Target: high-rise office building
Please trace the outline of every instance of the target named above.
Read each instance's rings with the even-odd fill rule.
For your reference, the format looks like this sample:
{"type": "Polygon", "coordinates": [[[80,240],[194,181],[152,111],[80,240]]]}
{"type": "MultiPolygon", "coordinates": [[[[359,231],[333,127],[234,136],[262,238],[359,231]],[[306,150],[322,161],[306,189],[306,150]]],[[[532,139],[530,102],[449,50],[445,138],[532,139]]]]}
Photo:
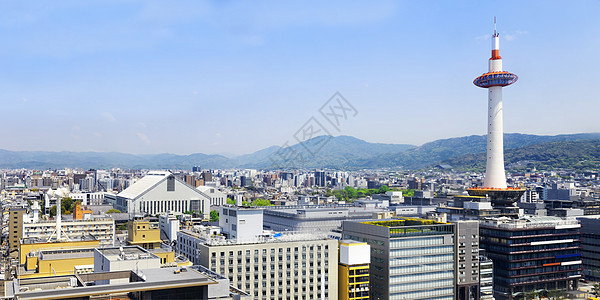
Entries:
{"type": "Polygon", "coordinates": [[[498,300],[507,300],[518,299],[533,291],[573,290],[577,289],[578,279],[581,278],[582,268],[580,236],[580,225],[575,219],[569,220],[553,217],[545,217],[527,216],[520,219],[497,218],[482,220],[480,224],[481,246],[486,251],[486,255],[493,260],[494,284],[494,297],[498,300]]]}
{"type": "Polygon", "coordinates": [[[456,255],[456,224],[436,222],[431,220],[413,219],[408,218],[404,219],[358,222],[354,221],[343,221],[342,239],[349,239],[368,243],[371,247],[370,289],[372,299],[455,299],[455,260],[460,259],[456,255]]]}
{"type": "Polygon", "coordinates": [[[316,171],[314,172],[315,176],[315,185],[322,187],[325,187],[326,185],[326,175],[324,171],[316,171]]]}
{"type": "Polygon", "coordinates": [[[600,281],[600,218],[588,217],[579,218],[582,226],[582,240],[583,274],[587,280],[600,281]]]}

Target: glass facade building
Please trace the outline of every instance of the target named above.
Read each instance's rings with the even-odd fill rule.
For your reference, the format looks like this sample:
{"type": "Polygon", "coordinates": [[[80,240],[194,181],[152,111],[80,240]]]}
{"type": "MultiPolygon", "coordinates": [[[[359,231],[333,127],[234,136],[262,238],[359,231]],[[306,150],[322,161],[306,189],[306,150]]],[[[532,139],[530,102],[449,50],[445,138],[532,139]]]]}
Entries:
{"type": "Polygon", "coordinates": [[[438,223],[430,220],[408,219],[373,221],[365,222],[343,221],[343,238],[366,242],[371,246],[371,299],[454,299],[455,291],[455,236],[456,224],[438,223]]]}
{"type": "Polygon", "coordinates": [[[580,219],[582,227],[582,242],[583,274],[586,279],[594,281],[600,281],[600,218],[588,217],[584,217],[580,219]]]}
{"type": "Polygon", "coordinates": [[[580,236],[580,224],[575,220],[567,220],[555,217],[539,217],[529,216],[517,220],[504,218],[491,219],[482,221],[480,225],[481,247],[486,250],[487,256],[493,260],[494,284],[494,295],[496,299],[503,300],[521,299],[531,292],[542,293],[555,290],[572,290],[577,289],[577,281],[581,276],[582,266],[580,236]]]}

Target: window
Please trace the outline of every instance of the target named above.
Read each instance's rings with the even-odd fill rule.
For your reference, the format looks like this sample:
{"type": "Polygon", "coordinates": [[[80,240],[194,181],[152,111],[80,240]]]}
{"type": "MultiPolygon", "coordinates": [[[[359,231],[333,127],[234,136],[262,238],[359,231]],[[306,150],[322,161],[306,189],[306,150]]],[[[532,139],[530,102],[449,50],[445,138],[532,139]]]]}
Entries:
{"type": "Polygon", "coordinates": [[[167,191],[175,191],[175,177],[173,176],[169,176],[167,179],[167,191]]]}

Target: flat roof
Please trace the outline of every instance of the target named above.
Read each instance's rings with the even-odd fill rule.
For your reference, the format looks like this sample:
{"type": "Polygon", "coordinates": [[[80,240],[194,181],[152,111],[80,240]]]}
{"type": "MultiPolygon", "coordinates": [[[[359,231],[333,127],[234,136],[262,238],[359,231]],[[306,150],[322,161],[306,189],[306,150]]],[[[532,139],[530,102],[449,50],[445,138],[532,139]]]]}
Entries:
{"type": "Polygon", "coordinates": [[[157,258],[159,257],[146,250],[138,246],[127,246],[123,247],[96,248],[96,250],[107,258],[112,261],[113,260],[125,260],[148,259],[157,258]]]}
{"type": "Polygon", "coordinates": [[[168,289],[214,284],[218,282],[207,275],[189,267],[187,272],[174,273],[180,268],[171,267],[169,268],[143,269],[137,274],[145,278],[140,281],[135,282],[116,283],[101,285],[90,285],[80,286],[88,282],[94,282],[100,280],[104,280],[109,274],[112,279],[138,277],[129,275],[134,271],[125,271],[98,273],[79,275],[86,282],[81,282],[77,276],[70,275],[66,276],[43,277],[37,278],[15,280],[8,286],[13,286],[13,290],[19,290],[24,287],[28,287],[30,291],[17,292],[12,295],[7,294],[6,296],[16,296],[20,299],[38,299],[42,300],[57,299],[67,299],[97,295],[116,294],[138,291],[144,291],[168,289]],[[73,280],[77,280],[78,286],[73,287],[65,284],[73,280]],[[53,282],[57,284],[48,285],[47,282],[53,282]]]}
{"type": "Polygon", "coordinates": [[[264,244],[281,243],[305,241],[330,240],[325,233],[301,232],[279,232],[275,233],[271,236],[265,237],[257,237],[256,239],[242,240],[240,241],[217,238],[201,233],[183,229],[180,232],[202,240],[203,243],[208,246],[223,246],[249,244],[264,244]]]}
{"type": "Polygon", "coordinates": [[[415,218],[400,218],[396,219],[380,220],[373,221],[369,221],[361,222],[359,223],[379,226],[388,227],[398,227],[413,226],[432,225],[449,224],[451,223],[439,222],[434,220],[415,218]]]}
{"type": "Polygon", "coordinates": [[[40,259],[45,260],[69,259],[94,257],[94,248],[83,248],[79,249],[70,249],[48,250],[40,250],[41,254],[40,259]]]}
{"type": "Polygon", "coordinates": [[[97,241],[97,239],[92,235],[88,233],[89,234],[81,235],[77,235],[72,238],[68,240],[67,239],[59,241],[54,238],[53,240],[48,241],[48,238],[36,237],[28,237],[24,238],[21,240],[21,244],[43,244],[48,243],[46,244],[65,243],[87,241],[97,241]]]}

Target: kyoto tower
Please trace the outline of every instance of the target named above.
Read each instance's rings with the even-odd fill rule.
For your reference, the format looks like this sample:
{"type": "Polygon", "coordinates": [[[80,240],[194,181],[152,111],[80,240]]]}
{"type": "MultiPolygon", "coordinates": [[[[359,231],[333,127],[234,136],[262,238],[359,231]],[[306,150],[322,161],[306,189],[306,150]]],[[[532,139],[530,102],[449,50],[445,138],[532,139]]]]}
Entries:
{"type": "Polygon", "coordinates": [[[474,196],[483,196],[487,195],[491,199],[493,204],[505,206],[514,203],[522,194],[525,189],[515,188],[507,188],[504,165],[503,142],[503,119],[502,88],[516,82],[518,77],[514,74],[502,70],[502,59],[499,54],[499,35],[496,30],[496,21],[494,17],[494,33],[492,36],[492,46],[491,57],[489,60],[489,71],[476,78],[473,82],[476,86],[488,89],[488,120],[487,143],[487,158],[486,171],[483,188],[468,189],[468,193],[474,196]]]}

